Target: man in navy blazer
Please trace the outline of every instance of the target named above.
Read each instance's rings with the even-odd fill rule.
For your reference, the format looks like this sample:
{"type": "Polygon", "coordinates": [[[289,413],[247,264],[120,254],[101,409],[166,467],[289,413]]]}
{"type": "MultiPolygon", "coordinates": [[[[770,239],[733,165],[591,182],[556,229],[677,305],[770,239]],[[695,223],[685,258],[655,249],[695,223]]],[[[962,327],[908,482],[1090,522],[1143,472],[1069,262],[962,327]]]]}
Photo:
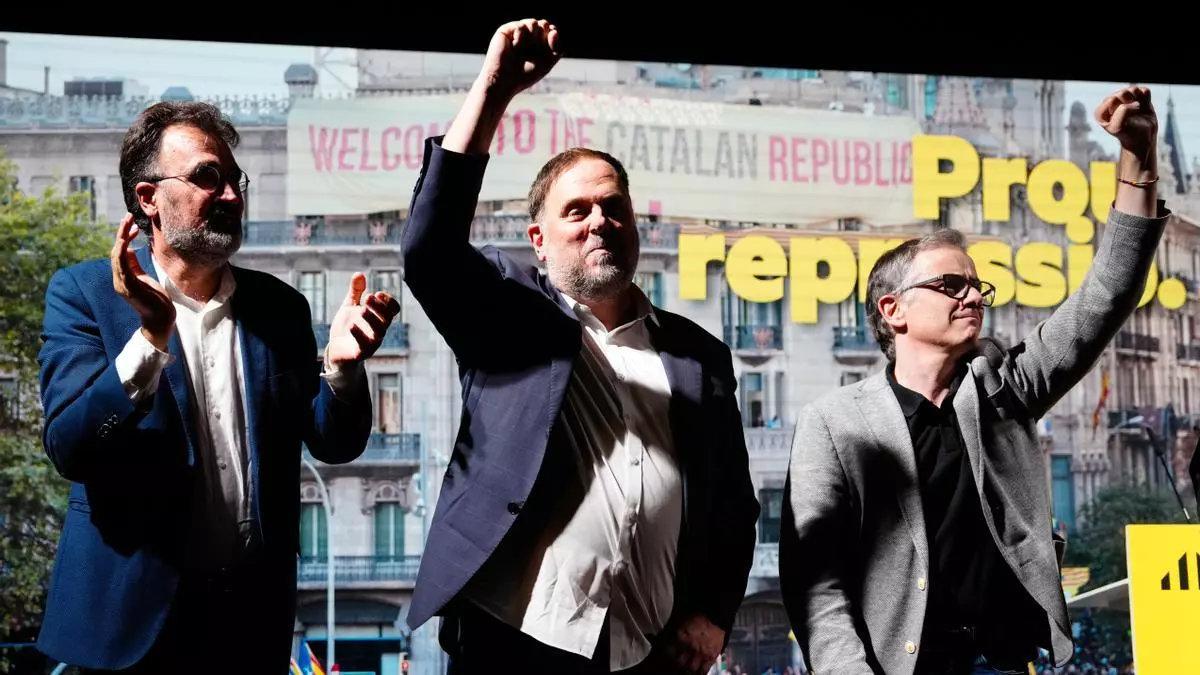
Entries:
{"type": "Polygon", "coordinates": [[[461,424],[438,500],[407,620],[414,629],[435,615],[444,616],[440,636],[453,673],[493,672],[499,663],[511,672],[704,672],[722,651],[744,593],[753,555],[758,504],[753,495],[729,348],[686,318],[653,307],[631,280],[637,264],[639,241],[625,172],[616,158],[579,147],[556,156],[542,169],[530,192],[530,242],[549,273],[518,263],[493,247],[473,248],[468,236],[493,136],[511,98],[543,77],[559,59],[557,28],[542,20],[504,24],[494,35],[482,71],[445,138],[429,140],[403,239],[406,284],[458,358],[463,398],[461,424]]]}
{"type": "Polygon", "coordinates": [[[269,274],[233,267],[227,261],[240,244],[246,178],[231,154],[239,139],[232,125],[211,104],[157,103],[138,116],[122,143],[121,176],[129,215],[120,223],[110,259],[85,262],[56,272],[48,287],[40,363],[46,452],[58,472],[72,483],[38,647],[48,656],[89,669],[135,673],[286,672],[294,620],[301,442],[322,462],[348,462],[363,452],[371,426],[371,409],[362,362],[377,349],[399,305],[384,293],[364,297],[365,277],[358,273],[331,327],[322,375],[307,302],[301,294],[269,274]],[[135,253],[128,248],[141,229],[151,243],[135,253]]]}

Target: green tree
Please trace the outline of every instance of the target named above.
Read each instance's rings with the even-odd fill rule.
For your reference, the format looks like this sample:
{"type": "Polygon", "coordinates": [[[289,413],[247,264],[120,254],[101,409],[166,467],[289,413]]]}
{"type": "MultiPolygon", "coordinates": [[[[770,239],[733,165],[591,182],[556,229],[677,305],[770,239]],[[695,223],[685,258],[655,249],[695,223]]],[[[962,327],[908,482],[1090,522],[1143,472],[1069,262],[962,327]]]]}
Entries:
{"type": "Polygon", "coordinates": [[[1125,538],[1125,525],[1141,523],[1167,523],[1184,522],[1174,495],[1167,489],[1157,489],[1146,486],[1114,485],[1100,490],[1092,501],[1083,508],[1081,513],[1083,524],[1078,535],[1069,542],[1067,549],[1067,564],[1088,566],[1090,570],[1089,582],[1082,590],[1095,588],[1127,577],[1125,538]]]}
{"type": "MultiPolygon", "coordinates": [[[[15,165],[0,153],[0,379],[0,477],[0,642],[28,642],[36,636],[66,503],[68,483],[56,474],[42,450],[36,355],[40,345],[45,290],[54,271],[82,260],[105,256],[111,242],[108,228],[93,222],[85,195],[63,195],[50,188],[43,195],[28,195],[18,190],[15,165]]],[[[30,656],[30,649],[0,653],[0,672],[7,672],[30,656]]]]}

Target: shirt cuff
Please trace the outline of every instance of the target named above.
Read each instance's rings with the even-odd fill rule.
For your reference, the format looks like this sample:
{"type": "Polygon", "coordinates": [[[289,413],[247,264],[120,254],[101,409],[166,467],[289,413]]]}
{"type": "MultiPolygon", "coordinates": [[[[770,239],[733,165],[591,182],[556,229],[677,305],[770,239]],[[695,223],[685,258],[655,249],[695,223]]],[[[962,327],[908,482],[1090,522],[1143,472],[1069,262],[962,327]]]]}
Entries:
{"type": "Polygon", "coordinates": [[[175,357],[168,353],[158,350],[144,335],[139,328],[134,333],[121,352],[116,358],[114,365],[125,392],[132,403],[136,404],[156,392],[161,373],[166,366],[174,362],[175,357]]]}
{"type": "Polygon", "coordinates": [[[324,367],[321,377],[325,379],[338,399],[347,400],[353,400],[357,389],[356,385],[365,377],[365,369],[363,361],[359,360],[348,364],[335,365],[330,361],[327,348],[324,357],[324,367]]]}

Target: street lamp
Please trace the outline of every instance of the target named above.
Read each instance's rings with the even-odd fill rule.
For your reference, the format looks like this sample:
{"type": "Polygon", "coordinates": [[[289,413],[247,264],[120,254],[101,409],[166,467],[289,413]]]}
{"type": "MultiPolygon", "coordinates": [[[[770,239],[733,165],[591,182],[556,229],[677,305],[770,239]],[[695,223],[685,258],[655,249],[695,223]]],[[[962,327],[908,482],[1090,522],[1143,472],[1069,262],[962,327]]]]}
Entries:
{"type": "Polygon", "coordinates": [[[321,496],[326,517],[327,561],[327,639],[326,662],[328,668],[332,668],[335,661],[334,627],[335,623],[334,594],[334,567],[333,544],[331,535],[333,507],[325,484],[314,465],[306,457],[302,457],[302,462],[312,473],[317,483],[321,496]]]}

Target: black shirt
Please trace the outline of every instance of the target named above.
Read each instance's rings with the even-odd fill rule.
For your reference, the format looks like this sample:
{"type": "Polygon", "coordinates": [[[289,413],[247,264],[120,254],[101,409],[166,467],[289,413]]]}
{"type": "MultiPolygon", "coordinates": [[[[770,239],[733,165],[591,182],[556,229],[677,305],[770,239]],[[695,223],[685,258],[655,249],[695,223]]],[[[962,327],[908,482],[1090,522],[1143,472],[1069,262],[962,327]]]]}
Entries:
{"type": "Polygon", "coordinates": [[[1014,656],[1033,651],[1047,625],[1046,614],[1021,585],[1001,555],[984,520],[980,499],[952,402],[967,372],[965,362],[959,369],[941,406],[936,406],[921,395],[898,384],[891,364],[887,369],[887,378],[904,414],[914,449],[930,557],[928,587],[929,599],[925,621],[927,630],[941,626],[976,625],[980,654],[1014,656]]]}

